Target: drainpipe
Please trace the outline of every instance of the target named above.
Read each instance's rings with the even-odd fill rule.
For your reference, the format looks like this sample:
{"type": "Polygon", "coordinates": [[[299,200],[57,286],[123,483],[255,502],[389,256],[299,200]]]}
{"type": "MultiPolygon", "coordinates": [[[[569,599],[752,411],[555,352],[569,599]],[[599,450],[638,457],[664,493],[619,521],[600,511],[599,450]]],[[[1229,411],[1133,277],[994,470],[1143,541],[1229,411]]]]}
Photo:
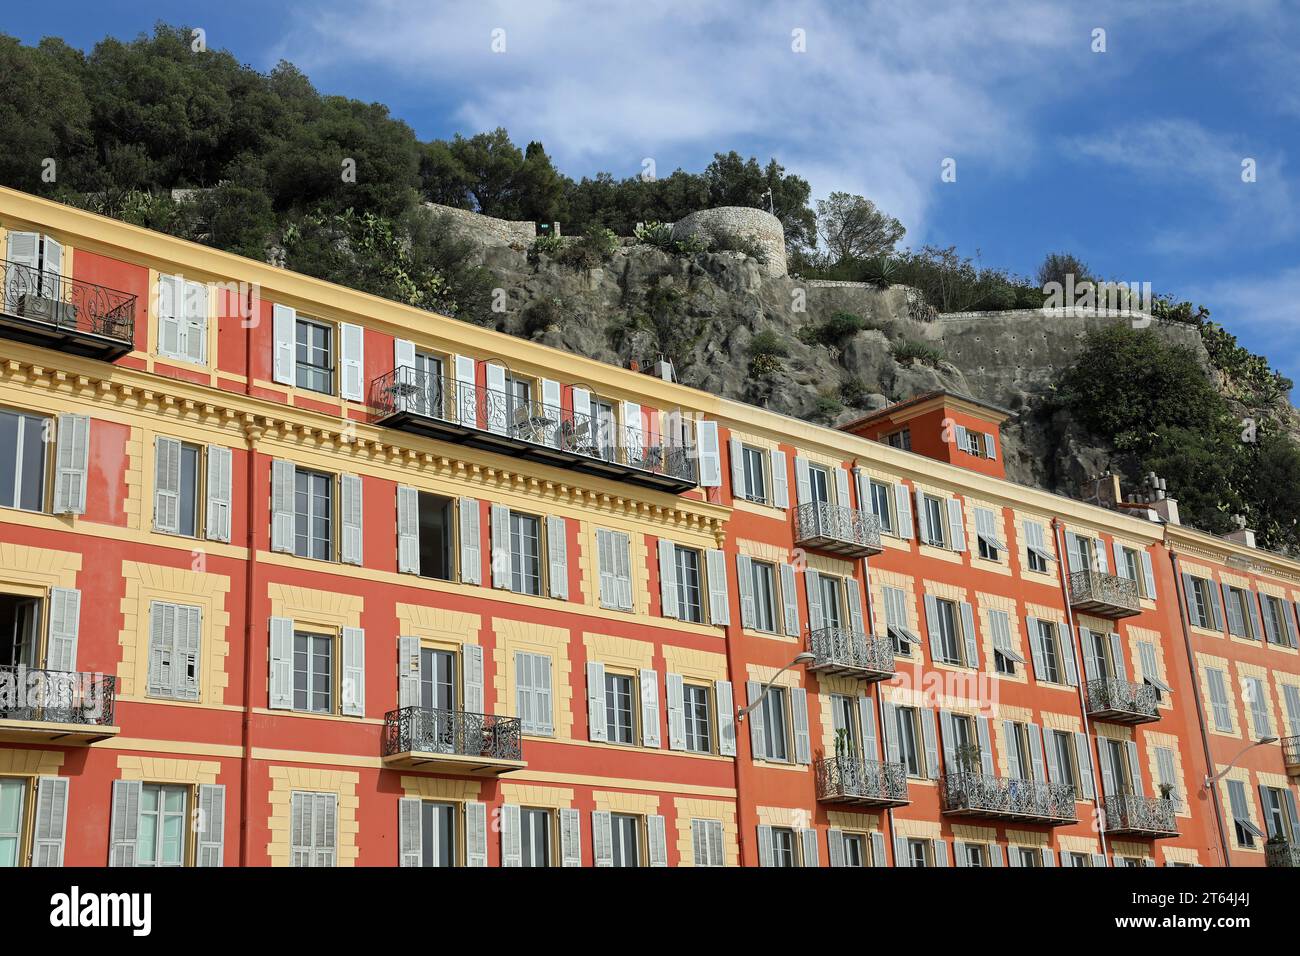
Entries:
{"type": "MultiPolygon", "coordinates": [[[[1209,742],[1209,734],[1203,702],[1199,690],[1190,634],[1190,624],[1186,609],[1186,596],[1183,589],[1178,555],[1171,550],[1169,554],[1174,577],[1175,595],[1178,605],[1181,628],[1185,649],[1185,656],[1188,666],[1203,751],[1207,769],[1206,774],[1207,779],[1214,775],[1215,766],[1209,742]]],[[[1229,867],[1230,860],[1224,815],[1217,784],[1208,788],[1214,811],[1216,826],[1220,841],[1222,864],[1229,867]]]]}
{"type": "MultiPolygon", "coordinates": [[[[726,643],[729,676],[733,686],[732,717],[736,752],[733,758],[733,770],[736,793],[738,860],[741,867],[746,867],[745,851],[749,832],[757,826],[757,814],[748,812],[745,797],[745,787],[748,770],[742,766],[743,762],[740,752],[742,722],[736,719],[737,707],[735,701],[740,690],[745,686],[743,663],[737,641],[743,636],[743,626],[733,625],[726,627],[727,636],[726,643]]],[[[758,862],[755,858],[754,865],[758,862]]]]}
{"type": "MultiPolygon", "coordinates": [[[[1069,647],[1076,664],[1077,692],[1079,700],[1083,731],[1089,742],[1094,788],[1099,816],[1104,820],[1104,795],[1100,773],[1100,743],[1093,740],[1089,725],[1086,698],[1086,680],[1082,657],[1083,649],[1078,646],[1077,631],[1071,604],[1067,573],[1068,557],[1062,540],[1063,524],[1059,518],[1053,518],[1052,525],[1057,554],[1058,574],[1060,580],[1069,633],[1069,647]]],[[[1098,829],[1101,852],[1105,856],[1107,849],[1104,822],[1098,829]]]]}
{"type": "MultiPolygon", "coordinates": [[[[244,612],[245,617],[243,703],[241,735],[242,759],[240,786],[240,841],[239,860],[241,868],[250,865],[252,802],[251,776],[252,772],[253,726],[252,696],[253,692],[253,672],[252,653],[254,630],[253,608],[256,600],[257,566],[256,514],[254,490],[256,486],[256,451],[261,429],[247,421],[244,428],[246,441],[246,545],[247,549],[244,612]]],[[[253,336],[254,321],[250,311],[256,302],[250,289],[246,316],[245,355],[246,378],[245,393],[251,397],[253,336]]]]}
{"type": "MultiPolygon", "coordinates": [[[[869,636],[874,636],[874,603],[870,587],[869,564],[865,556],[862,560],[864,575],[865,603],[867,614],[867,631],[869,636]]],[[[878,681],[875,687],[875,708],[878,731],[878,739],[883,743],[885,732],[883,706],[883,694],[878,681]]],[[[893,807],[886,807],[884,816],[886,831],[885,836],[886,856],[893,851],[894,841],[893,807]]],[[[873,861],[874,866],[884,865],[884,861],[873,861]]],[[[882,752],[881,757],[883,762],[886,755],[882,752]]]]}

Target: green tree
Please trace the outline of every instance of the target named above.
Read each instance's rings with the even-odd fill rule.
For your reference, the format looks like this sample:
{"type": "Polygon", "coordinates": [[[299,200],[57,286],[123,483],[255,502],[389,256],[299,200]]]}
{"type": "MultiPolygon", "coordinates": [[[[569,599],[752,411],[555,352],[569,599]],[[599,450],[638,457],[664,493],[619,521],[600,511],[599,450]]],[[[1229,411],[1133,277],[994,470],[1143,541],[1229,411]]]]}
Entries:
{"type": "Polygon", "coordinates": [[[896,245],[905,233],[905,229],[897,219],[879,210],[870,199],[844,192],[832,192],[828,198],[817,202],[817,231],[831,261],[837,264],[852,260],[864,260],[893,253],[896,245]]]}

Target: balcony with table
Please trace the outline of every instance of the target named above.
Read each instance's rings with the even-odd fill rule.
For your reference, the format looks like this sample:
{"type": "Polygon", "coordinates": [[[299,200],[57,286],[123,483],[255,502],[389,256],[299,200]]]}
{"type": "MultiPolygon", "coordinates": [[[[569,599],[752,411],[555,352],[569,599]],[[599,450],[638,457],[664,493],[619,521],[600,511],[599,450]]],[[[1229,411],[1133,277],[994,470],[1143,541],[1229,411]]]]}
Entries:
{"type": "Polygon", "coordinates": [[[1086,571],[1074,571],[1069,574],[1069,594],[1071,607],[1074,611],[1092,614],[1109,619],[1119,619],[1140,614],[1142,609],[1137,583],[1130,579],[1090,570],[1086,571]]]}
{"type": "Polygon", "coordinates": [[[881,529],[878,517],[871,513],[826,502],[806,502],[795,509],[795,543],[799,547],[850,558],[868,557],[882,552],[881,529]]]}
{"type": "Polygon", "coordinates": [[[385,716],[382,743],[382,758],[385,767],[393,769],[440,771],[482,776],[497,776],[527,767],[522,752],[522,732],[520,719],[459,711],[431,709],[411,706],[388,712],[385,716]]]}
{"type": "Polygon", "coordinates": [[[120,732],[115,721],[117,677],[109,675],[31,668],[20,665],[0,667],[0,740],[5,742],[86,745],[115,736],[120,732]]]}
{"type": "MultiPolygon", "coordinates": [[[[673,493],[686,491],[697,486],[696,450],[689,436],[673,442],[651,437],[641,428],[619,425],[602,427],[595,416],[539,401],[519,399],[505,391],[477,386],[403,365],[372,382],[370,404],[376,411],[379,424],[426,436],[524,458],[592,475],[673,493]]],[[[675,433],[682,436],[691,428],[685,418],[675,433]]]]}
{"type": "Polygon", "coordinates": [[[111,361],[132,351],[134,344],[134,321],[137,297],[103,286],[62,276],[52,272],[8,260],[0,260],[3,277],[3,307],[0,311],[0,336],[14,340],[80,356],[111,361]]]}

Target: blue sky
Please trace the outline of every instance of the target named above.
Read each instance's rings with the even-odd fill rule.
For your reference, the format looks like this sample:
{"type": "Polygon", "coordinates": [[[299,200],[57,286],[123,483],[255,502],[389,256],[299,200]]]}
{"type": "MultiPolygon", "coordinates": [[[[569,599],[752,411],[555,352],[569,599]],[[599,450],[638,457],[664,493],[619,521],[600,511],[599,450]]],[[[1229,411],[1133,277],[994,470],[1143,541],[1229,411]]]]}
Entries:
{"type": "Polygon", "coordinates": [[[719,149],[776,158],[812,183],[815,198],[841,189],[866,195],[905,222],[908,244],[955,245],[985,262],[1029,275],[1047,251],[1074,251],[1102,277],[1143,282],[1204,304],[1248,345],[1300,382],[1300,188],[1294,184],[1300,133],[1300,4],[1277,0],[1133,0],[968,2],[689,0],[513,0],[328,0],[139,2],[68,0],[54,7],[11,3],[0,17],[0,29],[31,43],[48,34],[86,48],[106,34],[130,39],[159,20],[203,27],[209,42],[261,70],[292,60],[325,92],[384,102],[424,139],[506,126],[517,143],[540,139],[564,171],[575,177],[603,170],[633,176],[650,157],[660,172],[701,169],[719,149]],[[941,163],[956,159],[956,182],[940,182],[941,163]],[[1256,182],[1243,182],[1241,162],[1255,162],[1256,182]],[[505,52],[493,52],[493,30],[504,30],[505,52]],[[1094,52],[1096,29],[1105,30],[1105,52],[1094,52]],[[795,31],[803,31],[805,51],[793,50],[795,31]]]}

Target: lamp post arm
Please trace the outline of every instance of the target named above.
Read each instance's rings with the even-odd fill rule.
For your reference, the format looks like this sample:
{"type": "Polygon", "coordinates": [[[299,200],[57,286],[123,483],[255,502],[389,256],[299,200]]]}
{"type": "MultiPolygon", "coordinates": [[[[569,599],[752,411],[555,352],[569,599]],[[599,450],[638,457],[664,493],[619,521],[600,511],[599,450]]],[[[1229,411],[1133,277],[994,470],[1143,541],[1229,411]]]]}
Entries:
{"type": "Polygon", "coordinates": [[[743,707],[738,709],[737,718],[737,722],[743,722],[746,716],[760,704],[776,681],[782,674],[793,666],[795,662],[792,661],[783,667],[770,679],[761,687],[760,692],[754,701],[750,702],[743,707]]]}

